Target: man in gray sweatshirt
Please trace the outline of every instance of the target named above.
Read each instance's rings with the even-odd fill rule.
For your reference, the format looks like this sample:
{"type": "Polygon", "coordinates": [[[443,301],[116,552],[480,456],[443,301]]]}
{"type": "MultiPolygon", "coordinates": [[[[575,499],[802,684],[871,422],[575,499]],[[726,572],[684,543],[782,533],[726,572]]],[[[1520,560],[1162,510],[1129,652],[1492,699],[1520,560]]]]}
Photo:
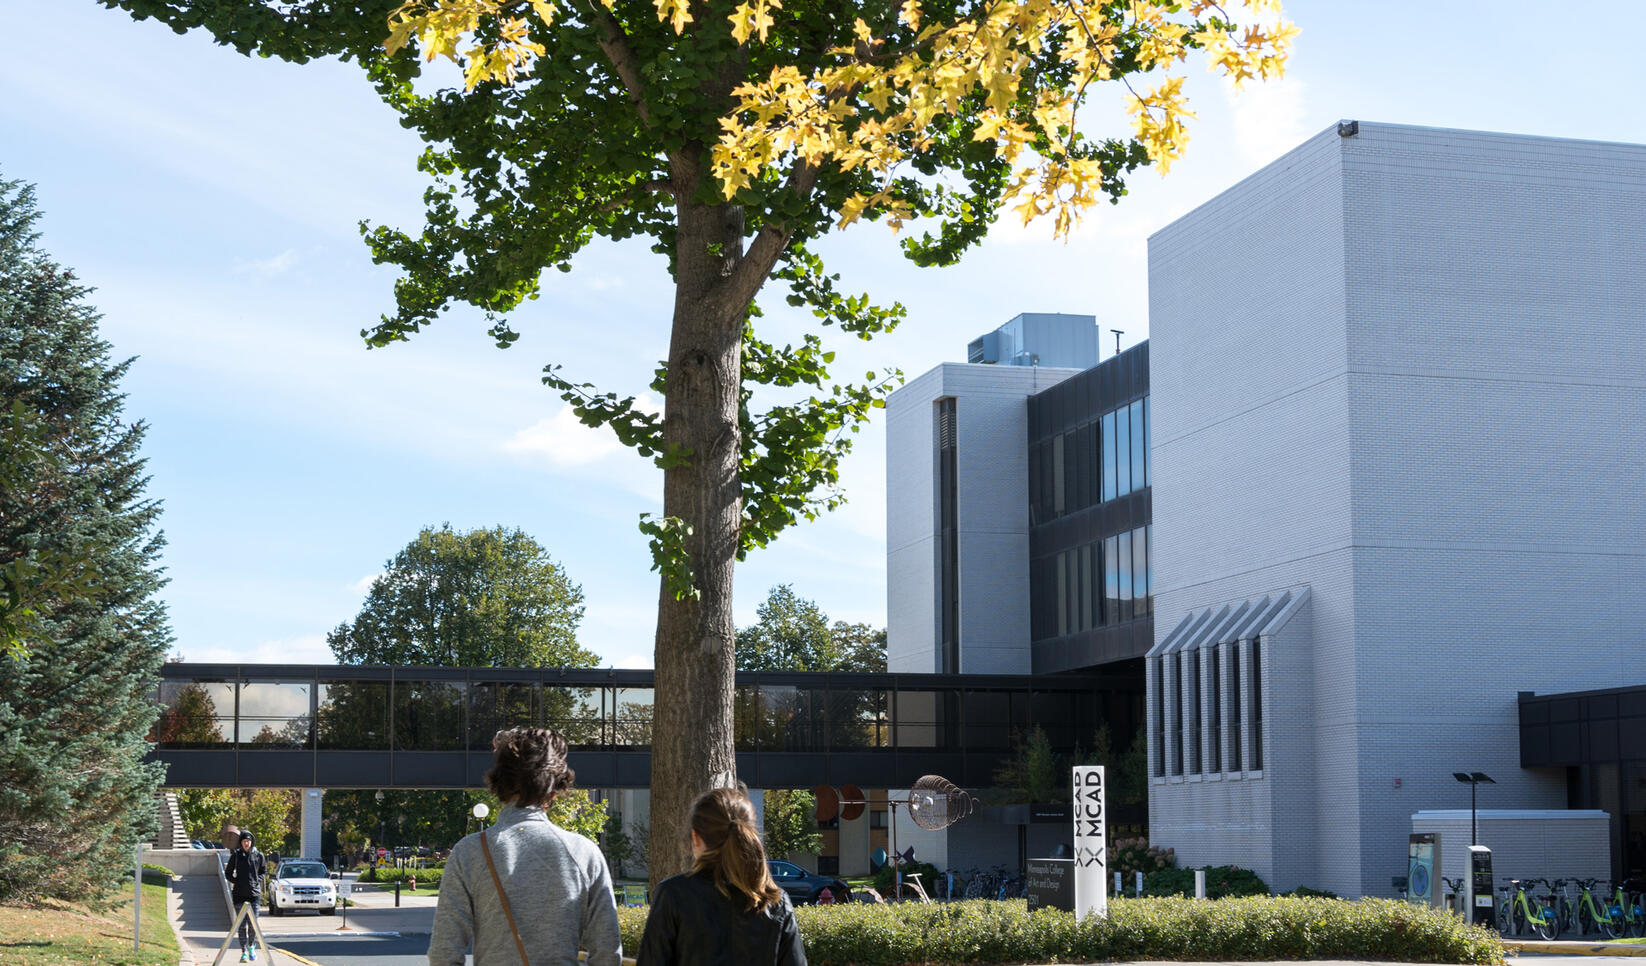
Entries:
{"type": "Polygon", "coordinates": [[[492,828],[464,837],[455,845],[445,865],[428,956],[429,966],[463,966],[466,953],[472,948],[475,966],[576,966],[580,947],[588,952],[587,966],[621,966],[622,949],[612,885],[605,860],[593,841],[552,824],[541,806],[516,804],[520,799],[544,801],[540,789],[516,786],[509,777],[517,744],[521,759],[539,752],[540,735],[553,735],[552,756],[564,762],[565,741],[542,728],[501,731],[493,745],[499,766],[487,780],[505,801],[492,828]],[[483,835],[521,943],[517,944],[482,846],[483,835]],[[521,964],[521,946],[528,961],[521,964]]]}

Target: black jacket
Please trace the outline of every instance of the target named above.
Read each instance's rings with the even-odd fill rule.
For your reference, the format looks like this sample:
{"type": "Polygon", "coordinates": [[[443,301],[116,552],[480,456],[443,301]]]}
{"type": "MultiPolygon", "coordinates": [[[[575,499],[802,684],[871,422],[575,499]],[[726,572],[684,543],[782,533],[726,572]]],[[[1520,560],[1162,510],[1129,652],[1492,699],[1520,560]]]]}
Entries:
{"type": "Polygon", "coordinates": [[[720,893],[709,873],[672,876],[656,887],[637,957],[639,966],[806,966],[806,957],[791,903],[785,894],[777,904],[756,912],[746,912],[744,904],[720,893]]]}
{"type": "Polygon", "coordinates": [[[248,853],[239,849],[233,850],[225,866],[224,874],[231,884],[232,897],[237,900],[255,900],[259,898],[266,872],[266,866],[263,854],[254,847],[248,853]]]}

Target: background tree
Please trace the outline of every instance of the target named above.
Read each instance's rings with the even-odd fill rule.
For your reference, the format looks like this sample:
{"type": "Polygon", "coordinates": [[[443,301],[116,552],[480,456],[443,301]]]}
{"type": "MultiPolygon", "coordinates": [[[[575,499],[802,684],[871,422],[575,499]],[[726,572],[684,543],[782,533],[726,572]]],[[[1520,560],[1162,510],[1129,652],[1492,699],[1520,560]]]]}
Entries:
{"type": "Polygon", "coordinates": [[[180,789],[176,791],[182,822],[191,838],[203,840],[216,846],[224,826],[230,823],[235,823],[240,810],[238,801],[232,790],[220,789],[180,789]]]}
{"type": "Polygon", "coordinates": [[[757,608],[757,623],[737,630],[735,641],[736,670],[849,671],[883,672],[886,668],[886,633],[863,624],[832,623],[816,602],[798,596],[789,583],[771,587],[767,600],[757,608]]]}
{"type": "MultiPolygon", "coordinates": [[[[445,527],[424,529],[386,564],[384,574],[375,580],[355,621],[342,623],[327,639],[340,663],[502,667],[593,667],[598,656],[580,646],[575,636],[583,614],[583,591],[532,537],[517,529],[495,528],[461,532],[445,527]]],[[[329,685],[318,719],[321,740],[370,734],[393,714],[396,739],[414,748],[456,748],[473,696],[440,682],[428,682],[392,709],[384,709],[382,693],[370,686],[329,685]]],[[[448,846],[473,828],[470,808],[483,801],[495,812],[499,803],[488,791],[385,791],[381,803],[372,791],[327,792],[325,810],[375,844],[448,846]]],[[[605,823],[605,807],[578,788],[558,798],[549,816],[564,827],[596,840],[605,823]]],[[[533,721],[530,692],[493,694],[469,721],[472,728],[505,727],[533,721]]],[[[552,727],[571,717],[576,695],[544,688],[545,716],[552,727]]]]}
{"type": "Polygon", "coordinates": [[[295,789],[262,788],[240,790],[235,793],[235,813],[228,819],[244,831],[251,830],[257,848],[266,853],[292,854],[300,836],[301,808],[301,793],[295,789]]]}
{"type": "Polygon", "coordinates": [[[583,591],[533,538],[518,529],[491,528],[458,533],[448,526],[424,529],[385,565],[385,572],[374,580],[356,620],[342,623],[327,637],[334,654],[341,663],[508,667],[593,667],[597,657],[577,644],[576,631],[583,615],[583,591]]]}
{"type": "MultiPolygon", "coordinates": [[[[649,388],[666,399],[662,418],[636,405],[636,392],[601,391],[549,367],[544,378],[589,425],[605,425],[664,470],[663,517],[641,519],[662,578],[656,634],[657,736],[653,766],[654,880],[687,867],[686,812],[698,793],[733,783],[733,563],[795,521],[839,504],[838,467],[854,428],[881,404],[894,374],[868,374],[861,385],[836,381],[819,335],[782,347],[759,337],[757,294],[771,277],[785,284],[787,300],[853,337],[867,338],[896,326],[904,309],[841,293],[813,246],[833,226],[876,217],[924,229],[902,245],[917,265],[949,264],[978,242],[1008,203],[1026,220],[1049,214],[1062,232],[1085,206],[1124,195],[1124,176],[1142,164],[1168,165],[1186,144],[1183,78],[1163,75],[1196,48],[1235,80],[1279,73],[1292,31],[1276,17],[1245,26],[1208,0],[1053,0],[906,0],[896,3],[735,0],[434,0],[291,3],[286,0],[100,0],[183,31],[200,26],[240,51],[301,61],[335,55],[359,60],[387,103],[430,145],[418,163],[433,178],[421,232],[367,228],[373,258],[401,268],[395,308],[364,334],[376,347],[407,339],[459,301],[481,308],[500,347],[518,338],[505,315],[539,294],[544,269],[565,268],[591,239],[645,236],[667,260],[676,287],[668,352],[649,388]],[[1076,117],[1086,96],[1119,84],[1136,122],[1127,137],[1088,137],[1076,117]],[[464,66],[461,87],[414,82],[422,67],[408,48],[464,66]],[[1161,82],[1139,93],[1130,81],[1155,70],[1161,82]]],[[[1275,13],[1275,0],[1243,0],[1253,12],[1275,13]]]]}
{"type": "Polygon", "coordinates": [[[161,586],[157,502],[144,498],[143,424],[125,419],[120,384],[130,362],[112,362],[83,285],[36,247],[33,189],[11,180],[0,184],[0,412],[25,415],[41,458],[7,468],[0,494],[0,566],[23,560],[85,561],[97,578],[69,591],[60,586],[30,598],[21,631],[27,645],[0,655],[0,901],[98,895],[128,868],[132,845],[154,832],[161,765],[142,761],[149,748],[145,738],[159,710],[148,698],[171,640],[163,606],[154,596],[161,586]]]}
{"type": "Polygon", "coordinates": [[[765,844],[768,854],[774,859],[785,859],[796,853],[816,854],[822,849],[822,838],[815,819],[816,799],[808,790],[773,790],[769,789],[764,792],[763,817],[765,844]]]}
{"type": "Polygon", "coordinates": [[[1072,782],[1066,760],[1056,753],[1048,736],[1037,724],[1028,734],[1014,732],[1011,739],[1012,748],[1009,756],[995,773],[993,779],[998,799],[1004,804],[1058,802],[1071,800],[1072,782]]]}
{"type": "Polygon", "coordinates": [[[1089,765],[1103,765],[1106,769],[1106,793],[1109,803],[1132,804],[1147,801],[1147,747],[1143,728],[1138,728],[1123,751],[1115,749],[1110,727],[1104,723],[1096,732],[1091,753],[1085,753],[1077,749],[1075,759],[1089,765]]]}

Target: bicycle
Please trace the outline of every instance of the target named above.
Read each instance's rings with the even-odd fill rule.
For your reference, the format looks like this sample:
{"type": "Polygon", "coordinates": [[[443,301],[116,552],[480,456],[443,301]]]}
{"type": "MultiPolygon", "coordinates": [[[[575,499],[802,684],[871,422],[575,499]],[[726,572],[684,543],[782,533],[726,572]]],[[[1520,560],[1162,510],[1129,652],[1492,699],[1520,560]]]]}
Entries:
{"type": "Polygon", "coordinates": [[[1642,909],[1643,897],[1638,891],[1625,891],[1626,883],[1614,882],[1613,897],[1608,909],[1621,916],[1620,935],[1639,937],[1646,934],[1646,909],[1642,909]]]}
{"type": "Polygon", "coordinates": [[[1441,877],[1442,882],[1448,891],[1448,895],[1451,900],[1449,911],[1467,916],[1464,906],[1464,890],[1465,878],[1457,878],[1441,877]]]}
{"type": "MultiPolygon", "coordinates": [[[[1498,931],[1502,935],[1509,935],[1512,926],[1514,935],[1519,935],[1528,925],[1543,940],[1552,940],[1559,935],[1560,925],[1557,912],[1528,896],[1523,880],[1510,878],[1508,888],[1500,890],[1504,896],[1497,908],[1498,931]]],[[[1541,883],[1547,886],[1547,880],[1525,880],[1534,884],[1541,883]]]]}
{"type": "Polygon", "coordinates": [[[1576,904],[1576,928],[1580,936],[1602,931],[1610,938],[1618,938],[1626,931],[1622,907],[1605,903],[1604,898],[1598,900],[1592,890],[1599,879],[1591,878],[1579,882],[1579,894],[1576,904]]]}

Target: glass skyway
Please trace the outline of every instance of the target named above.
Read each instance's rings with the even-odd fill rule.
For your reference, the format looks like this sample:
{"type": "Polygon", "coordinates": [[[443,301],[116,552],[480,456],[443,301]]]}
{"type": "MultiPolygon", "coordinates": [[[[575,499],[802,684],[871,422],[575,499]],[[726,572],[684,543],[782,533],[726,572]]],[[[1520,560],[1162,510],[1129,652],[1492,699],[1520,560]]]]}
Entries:
{"type": "MultiPolygon", "coordinates": [[[[165,707],[152,735],[170,787],[466,788],[482,786],[495,731],[517,725],[544,725],[563,732],[573,744],[570,762],[582,787],[619,788],[648,786],[654,681],[652,670],[173,664],[165,664],[155,698],[165,707]]],[[[1013,736],[1041,726],[1057,749],[1090,745],[1101,721],[1140,721],[1141,682],[1131,677],[739,672],[733,706],[739,778],[752,787],[777,788],[852,783],[864,787],[900,787],[933,772],[969,787],[986,785],[1010,750],[1013,736]]]]}

